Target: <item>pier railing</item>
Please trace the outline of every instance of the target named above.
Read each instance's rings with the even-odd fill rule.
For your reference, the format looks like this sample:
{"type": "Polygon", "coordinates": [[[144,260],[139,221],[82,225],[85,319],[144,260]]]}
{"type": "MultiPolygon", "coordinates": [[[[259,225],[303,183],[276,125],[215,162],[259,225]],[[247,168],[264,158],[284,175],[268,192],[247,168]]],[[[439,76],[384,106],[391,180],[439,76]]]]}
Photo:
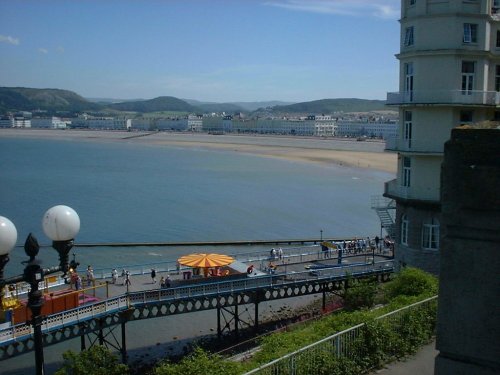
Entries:
{"type": "MultiPolygon", "coordinates": [[[[253,263],[263,271],[266,266],[268,261],[275,261],[279,265],[299,263],[323,259],[327,256],[333,256],[336,251],[330,250],[327,253],[323,252],[320,245],[309,245],[305,246],[287,247],[283,248],[283,255],[282,259],[271,256],[269,251],[255,251],[251,252],[228,254],[238,261],[245,263],[253,263]]],[[[126,270],[132,275],[142,275],[149,274],[153,267],[157,272],[176,273],[191,268],[183,266],[178,266],[176,261],[159,262],[117,266],[116,268],[120,274],[122,270],[126,270]]],[[[99,279],[111,278],[112,268],[99,268],[94,270],[94,276],[99,279]]],[[[363,250],[358,248],[355,252],[352,250],[343,250],[343,259],[357,255],[371,254],[371,250],[367,249],[363,250]]],[[[343,241],[331,241],[342,249],[343,241]]]]}

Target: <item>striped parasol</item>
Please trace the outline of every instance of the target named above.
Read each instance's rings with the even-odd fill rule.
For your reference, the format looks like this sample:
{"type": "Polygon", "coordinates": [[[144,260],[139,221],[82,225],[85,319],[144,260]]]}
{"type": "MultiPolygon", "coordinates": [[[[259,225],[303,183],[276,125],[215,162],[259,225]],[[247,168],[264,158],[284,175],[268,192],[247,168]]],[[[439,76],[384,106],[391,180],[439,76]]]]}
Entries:
{"type": "Polygon", "coordinates": [[[203,253],[196,253],[194,254],[186,255],[178,259],[179,264],[191,267],[199,268],[203,268],[216,267],[228,265],[234,262],[234,258],[226,255],[210,253],[211,254],[203,253]]]}

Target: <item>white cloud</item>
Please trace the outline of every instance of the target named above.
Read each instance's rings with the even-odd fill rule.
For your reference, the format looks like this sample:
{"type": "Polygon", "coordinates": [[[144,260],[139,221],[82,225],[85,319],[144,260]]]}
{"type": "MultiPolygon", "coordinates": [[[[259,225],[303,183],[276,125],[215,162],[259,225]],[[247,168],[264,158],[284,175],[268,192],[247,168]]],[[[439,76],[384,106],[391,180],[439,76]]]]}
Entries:
{"type": "Polygon", "coordinates": [[[0,35],[0,42],[15,45],[19,45],[19,43],[20,43],[18,38],[15,38],[11,36],[0,35]]]}
{"type": "Polygon", "coordinates": [[[296,11],[300,11],[316,13],[350,16],[369,16],[387,19],[394,19],[398,17],[400,13],[399,7],[400,5],[400,0],[273,0],[265,3],[266,5],[278,7],[296,11]]]}
{"type": "Polygon", "coordinates": [[[39,48],[38,51],[43,54],[48,54],[49,51],[47,49],[43,48],[39,48]]]}

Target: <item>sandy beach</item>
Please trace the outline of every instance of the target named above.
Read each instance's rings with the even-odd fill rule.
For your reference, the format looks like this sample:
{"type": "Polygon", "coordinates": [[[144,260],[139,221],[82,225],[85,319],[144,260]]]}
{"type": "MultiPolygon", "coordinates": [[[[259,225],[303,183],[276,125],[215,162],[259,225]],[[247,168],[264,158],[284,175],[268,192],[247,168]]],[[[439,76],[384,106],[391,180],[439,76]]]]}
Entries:
{"type": "Polygon", "coordinates": [[[397,154],[384,152],[384,142],[380,140],[374,141],[370,140],[359,142],[352,139],[280,136],[240,135],[211,135],[203,133],[135,132],[84,130],[15,129],[14,129],[0,129],[0,138],[15,137],[76,141],[131,142],[154,146],[164,146],[186,148],[208,149],[249,154],[265,157],[279,158],[292,161],[360,168],[365,168],[392,173],[397,171],[397,154]]]}

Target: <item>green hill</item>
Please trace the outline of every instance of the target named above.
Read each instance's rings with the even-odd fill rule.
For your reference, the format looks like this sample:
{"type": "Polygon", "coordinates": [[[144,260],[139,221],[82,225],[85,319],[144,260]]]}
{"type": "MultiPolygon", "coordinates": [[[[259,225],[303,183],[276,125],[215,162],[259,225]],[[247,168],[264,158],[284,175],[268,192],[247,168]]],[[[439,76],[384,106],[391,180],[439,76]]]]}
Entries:
{"type": "Polygon", "coordinates": [[[162,96],[150,100],[130,101],[120,103],[116,103],[106,106],[109,108],[122,111],[129,111],[145,113],[150,112],[170,111],[183,112],[198,112],[201,110],[180,99],[169,96],[162,96]]]}
{"type": "Polygon", "coordinates": [[[5,111],[30,111],[37,109],[51,111],[68,111],[72,112],[90,110],[97,110],[101,107],[94,103],[88,101],[82,97],[71,91],[56,89],[40,89],[17,87],[0,87],[0,110],[5,111]]]}
{"type": "Polygon", "coordinates": [[[275,106],[270,110],[274,113],[283,113],[320,114],[331,114],[335,112],[366,112],[380,110],[388,110],[385,106],[385,101],[381,100],[370,100],[350,98],[344,98],[340,99],[325,99],[314,101],[298,103],[284,106],[275,106]]]}

